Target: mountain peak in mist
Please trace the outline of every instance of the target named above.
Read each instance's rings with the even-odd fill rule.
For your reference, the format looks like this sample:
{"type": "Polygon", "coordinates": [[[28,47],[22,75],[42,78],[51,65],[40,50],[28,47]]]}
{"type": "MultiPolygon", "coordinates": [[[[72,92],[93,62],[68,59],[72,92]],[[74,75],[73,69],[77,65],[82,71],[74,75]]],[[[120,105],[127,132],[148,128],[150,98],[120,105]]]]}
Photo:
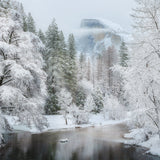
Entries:
{"type": "Polygon", "coordinates": [[[117,32],[115,33],[125,32],[123,28],[118,24],[106,19],[98,18],[94,18],[96,19],[82,19],[81,22],[81,26],[80,24],[81,29],[102,29],[109,30],[111,32],[117,32]]]}
{"type": "Polygon", "coordinates": [[[81,28],[105,28],[105,26],[101,23],[102,22],[97,19],[83,19],[81,22],[81,28]]]}

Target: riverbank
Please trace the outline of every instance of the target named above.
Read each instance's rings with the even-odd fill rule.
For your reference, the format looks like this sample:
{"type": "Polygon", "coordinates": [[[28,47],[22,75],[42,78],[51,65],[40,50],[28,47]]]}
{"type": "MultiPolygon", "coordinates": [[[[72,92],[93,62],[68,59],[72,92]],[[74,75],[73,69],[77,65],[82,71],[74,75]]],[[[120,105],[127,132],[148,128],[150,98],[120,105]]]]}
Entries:
{"type": "MultiPolygon", "coordinates": [[[[20,131],[24,132],[29,132],[33,134],[56,131],[64,130],[69,129],[79,128],[98,127],[102,127],[106,126],[110,127],[111,125],[115,125],[126,124],[127,120],[109,120],[108,118],[104,118],[104,115],[102,114],[91,114],[89,119],[89,123],[88,124],[76,125],[73,120],[72,117],[68,117],[68,125],[65,124],[65,121],[63,116],[61,115],[57,115],[45,116],[48,122],[48,128],[44,128],[44,130],[40,131],[35,127],[33,126],[30,128],[26,126],[22,125],[18,122],[16,117],[8,116],[6,116],[7,119],[9,123],[12,127],[14,132],[18,132],[20,131]]],[[[126,144],[132,144],[148,148],[148,150],[147,152],[152,154],[155,155],[160,156],[160,143],[158,135],[156,135],[152,137],[149,138],[149,140],[145,141],[145,137],[146,138],[143,130],[141,129],[134,129],[136,130],[131,130],[130,133],[127,133],[127,130],[122,136],[127,139],[124,139],[120,141],[126,144]]],[[[115,135],[116,133],[117,132],[113,133],[115,135]]],[[[123,127],[125,126],[120,126],[123,127]]]]}
{"type": "Polygon", "coordinates": [[[68,119],[68,125],[65,124],[65,120],[63,116],[64,115],[46,115],[45,118],[47,119],[48,123],[48,127],[45,128],[41,131],[40,131],[34,126],[28,127],[19,123],[17,120],[17,118],[12,116],[5,116],[9,123],[12,127],[13,131],[24,131],[34,133],[38,133],[45,132],[53,130],[71,129],[72,128],[84,128],[88,127],[105,126],[105,125],[118,124],[123,123],[127,120],[109,120],[108,118],[104,118],[103,114],[91,114],[89,120],[88,124],[86,124],[76,125],[73,120],[72,117],[69,116],[68,119]]]}
{"type": "Polygon", "coordinates": [[[129,131],[131,132],[126,134],[125,133],[124,138],[131,139],[124,142],[128,144],[132,144],[143,147],[148,148],[148,149],[147,153],[149,153],[153,155],[159,156],[160,158],[160,140],[158,134],[157,135],[153,135],[149,137],[148,136],[146,140],[146,135],[144,129],[134,129],[129,131]]]}

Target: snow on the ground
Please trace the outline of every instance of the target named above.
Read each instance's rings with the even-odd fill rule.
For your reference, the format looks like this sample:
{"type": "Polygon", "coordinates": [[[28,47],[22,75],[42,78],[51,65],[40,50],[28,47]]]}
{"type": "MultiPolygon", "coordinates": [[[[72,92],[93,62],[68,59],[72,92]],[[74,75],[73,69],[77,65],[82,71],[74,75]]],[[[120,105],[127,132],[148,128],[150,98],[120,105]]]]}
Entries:
{"type": "Polygon", "coordinates": [[[125,120],[109,120],[108,118],[104,118],[104,115],[102,114],[92,114],[90,117],[89,123],[95,126],[99,126],[103,125],[102,126],[107,125],[111,125],[114,124],[112,125],[125,122],[125,120]]]}
{"type": "Polygon", "coordinates": [[[150,149],[148,152],[154,155],[160,156],[160,140],[158,135],[154,135],[156,136],[151,137],[148,141],[141,143],[141,145],[150,149]]]}
{"type": "Polygon", "coordinates": [[[8,122],[12,128],[14,132],[15,131],[24,131],[34,133],[40,132],[38,129],[33,126],[29,127],[25,125],[23,125],[18,121],[18,117],[5,115],[5,117],[8,121],[8,122]]]}
{"type": "Polygon", "coordinates": [[[157,156],[160,156],[160,139],[158,135],[154,135],[149,138],[149,140],[146,140],[146,136],[144,130],[145,129],[134,129],[130,131],[131,132],[127,134],[126,133],[124,137],[130,140],[125,141],[125,143],[129,144],[133,144],[141,146],[150,149],[146,152],[149,153],[150,153],[157,156]]]}
{"type": "Polygon", "coordinates": [[[70,128],[74,128],[74,126],[73,122],[70,118],[66,119],[68,120],[68,125],[65,124],[65,121],[63,115],[46,115],[45,117],[47,118],[49,126],[47,129],[48,130],[54,130],[63,129],[70,128]]]}
{"type": "MultiPolygon", "coordinates": [[[[63,115],[46,115],[45,118],[47,118],[49,126],[43,130],[43,132],[47,131],[56,130],[76,128],[83,128],[93,126],[102,126],[116,124],[125,122],[124,121],[114,120],[109,120],[104,118],[103,114],[91,114],[90,116],[89,123],[87,124],[78,125],[74,124],[74,122],[70,116],[68,118],[68,125],[65,124],[65,121],[63,115]]],[[[12,127],[14,131],[25,131],[33,133],[36,133],[41,132],[33,126],[30,127],[32,128],[26,127],[28,126],[23,125],[18,122],[16,117],[10,116],[5,116],[7,119],[9,123],[12,127]]]]}
{"type": "Polygon", "coordinates": [[[65,124],[65,121],[63,116],[61,115],[57,115],[45,116],[47,119],[49,124],[49,128],[48,126],[47,130],[51,130],[66,129],[79,127],[82,128],[93,126],[102,126],[115,124],[122,123],[125,121],[123,120],[124,121],[116,120],[109,120],[104,118],[103,114],[91,114],[89,119],[89,123],[87,124],[78,125],[74,124],[74,123],[71,117],[68,118],[68,125],[65,124]]]}
{"type": "Polygon", "coordinates": [[[124,135],[124,136],[126,139],[130,139],[128,142],[132,144],[138,144],[144,142],[146,138],[145,137],[144,129],[134,129],[129,131],[131,132],[124,135]]]}

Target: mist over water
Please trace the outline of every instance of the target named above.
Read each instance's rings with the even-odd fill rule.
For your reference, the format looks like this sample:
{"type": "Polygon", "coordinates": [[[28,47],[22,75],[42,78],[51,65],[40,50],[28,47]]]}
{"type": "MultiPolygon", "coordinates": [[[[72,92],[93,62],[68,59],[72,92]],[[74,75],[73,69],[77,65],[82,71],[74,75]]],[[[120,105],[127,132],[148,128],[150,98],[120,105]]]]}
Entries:
{"type": "Polygon", "coordinates": [[[122,144],[117,141],[122,140],[123,133],[127,131],[127,128],[120,126],[97,128],[80,129],[64,131],[56,132],[49,132],[41,134],[35,134],[31,135],[30,133],[18,133],[10,135],[8,140],[9,142],[6,148],[1,152],[0,159],[3,160],[160,160],[160,158],[155,157],[150,155],[146,155],[145,152],[146,150],[141,148],[122,144]],[[67,143],[61,143],[60,140],[66,138],[69,140],[67,143]],[[124,128],[123,130],[119,128],[124,128]]]}

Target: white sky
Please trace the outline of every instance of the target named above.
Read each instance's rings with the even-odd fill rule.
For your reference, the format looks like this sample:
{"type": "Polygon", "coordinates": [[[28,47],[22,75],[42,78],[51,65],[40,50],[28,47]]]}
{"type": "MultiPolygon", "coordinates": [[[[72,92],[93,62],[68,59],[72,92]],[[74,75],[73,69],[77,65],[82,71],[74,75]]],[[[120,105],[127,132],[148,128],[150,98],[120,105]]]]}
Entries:
{"type": "Polygon", "coordinates": [[[124,28],[128,30],[132,29],[131,28],[131,24],[132,20],[129,14],[131,13],[132,9],[134,6],[134,0],[18,0],[23,3],[26,12],[31,12],[35,20],[38,27],[45,31],[50,23],[51,23],[52,19],[55,18],[58,25],[60,29],[61,29],[65,32],[72,32],[72,30],[79,27],[81,19],[86,18],[96,18],[98,17],[108,19],[119,24],[124,28]]]}

